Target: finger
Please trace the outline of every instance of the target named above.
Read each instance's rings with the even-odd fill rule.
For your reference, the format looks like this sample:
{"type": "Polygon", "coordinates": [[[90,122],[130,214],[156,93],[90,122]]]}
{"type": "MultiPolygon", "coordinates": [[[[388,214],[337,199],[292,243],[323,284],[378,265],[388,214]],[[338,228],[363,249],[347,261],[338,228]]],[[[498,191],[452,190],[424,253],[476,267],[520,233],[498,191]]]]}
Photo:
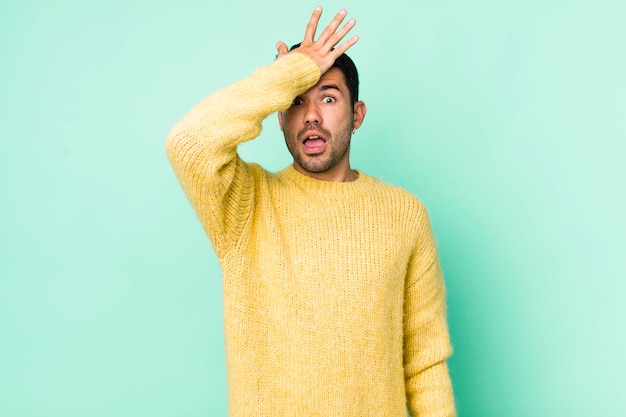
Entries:
{"type": "Polygon", "coordinates": [[[276,45],[277,51],[277,58],[278,58],[288,53],[288,49],[287,45],[283,42],[282,41],[278,41],[276,45]]]}
{"type": "Polygon", "coordinates": [[[343,39],[346,34],[353,28],[356,23],[355,19],[351,18],[346,23],[340,30],[335,33],[328,39],[328,43],[333,47],[343,39]]]}
{"type": "Polygon", "coordinates": [[[326,42],[328,38],[330,38],[335,32],[347,14],[346,10],[342,9],[337,13],[333,19],[318,38],[318,42],[326,42]]]}
{"type": "Polygon", "coordinates": [[[322,6],[317,6],[314,10],[310,19],[307,25],[303,42],[314,43],[315,34],[320,17],[322,12],[322,6]]]}
{"type": "Polygon", "coordinates": [[[337,59],[339,56],[345,52],[355,44],[358,42],[359,38],[356,34],[355,36],[353,36],[347,40],[342,44],[334,49],[331,54],[333,57],[333,59],[337,59]]]}

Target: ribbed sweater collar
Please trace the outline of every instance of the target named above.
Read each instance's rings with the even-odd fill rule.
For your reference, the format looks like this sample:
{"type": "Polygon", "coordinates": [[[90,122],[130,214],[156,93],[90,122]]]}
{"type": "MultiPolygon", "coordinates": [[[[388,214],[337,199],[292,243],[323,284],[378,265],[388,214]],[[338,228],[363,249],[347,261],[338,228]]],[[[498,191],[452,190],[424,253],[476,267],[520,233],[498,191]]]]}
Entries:
{"type": "Polygon", "coordinates": [[[282,180],[294,183],[297,187],[324,198],[335,199],[341,199],[359,197],[366,193],[371,192],[377,183],[376,179],[358,170],[354,170],[358,173],[358,177],[355,181],[347,182],[324,181],[310,177],[299,172],[291,165],[278,173],[278,177],[282,180]]]}

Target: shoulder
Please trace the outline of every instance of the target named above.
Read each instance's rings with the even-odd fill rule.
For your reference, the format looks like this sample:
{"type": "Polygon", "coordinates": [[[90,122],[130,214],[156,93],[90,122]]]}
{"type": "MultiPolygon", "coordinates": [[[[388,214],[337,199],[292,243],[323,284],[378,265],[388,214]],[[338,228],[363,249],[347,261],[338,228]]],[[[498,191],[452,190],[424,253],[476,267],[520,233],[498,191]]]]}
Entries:
{"type": "Polygon", "coordinates": [[[378,178],[373,177],[361,172],[360,174],[366,177],[368,177],[373,187],[372,198],[386,201],[398,209],[404,211],[412,218],[420,218],[427,217],[427,210],[423,202],[416,195],[402,187],[390,184],[378,178]]]}
{"type": "Polygon", "coordinates": [[[401,187],[389,184],[379,179],[374,178],[373,182],[376,191],[372,193],[372,197],[371,204],[381,204],[385,205],[384,213],[394,219],[394,223],[402,230],[402,236],[408,236],[408,241],[411,241],[415,252],[421,255],[428,253],[434,254],[436,245],[432,231],[430,219],[426,206],[421,199],[409,191],[401,187]]]}

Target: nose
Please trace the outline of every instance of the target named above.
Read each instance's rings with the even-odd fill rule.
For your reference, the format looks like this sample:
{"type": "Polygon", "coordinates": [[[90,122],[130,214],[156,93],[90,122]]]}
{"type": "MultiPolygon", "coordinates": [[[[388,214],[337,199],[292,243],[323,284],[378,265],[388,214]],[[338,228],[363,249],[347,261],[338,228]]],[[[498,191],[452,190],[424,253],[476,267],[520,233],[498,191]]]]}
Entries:
{"type": "Polygon", "coordinates": [[[313,124],[321,124],[322,120],[317,103],[314,101],[312,101],[307,104],[304,121],[306,125],[313,124]]]}

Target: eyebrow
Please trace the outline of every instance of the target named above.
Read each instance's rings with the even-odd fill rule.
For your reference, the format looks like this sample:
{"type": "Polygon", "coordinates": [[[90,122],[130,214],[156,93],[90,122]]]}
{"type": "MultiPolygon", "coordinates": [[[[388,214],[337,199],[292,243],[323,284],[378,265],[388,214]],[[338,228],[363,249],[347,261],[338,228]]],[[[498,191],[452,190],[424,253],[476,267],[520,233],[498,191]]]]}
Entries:
{"type": "Polygon", "coordinates": [[[343,92],[339,87],[338,85],[334,84],[325,84],[320,86],[320,91],[325,91],[330,89],[334,89],[340,92],[340,93],[344,93],[343,92]]]}

